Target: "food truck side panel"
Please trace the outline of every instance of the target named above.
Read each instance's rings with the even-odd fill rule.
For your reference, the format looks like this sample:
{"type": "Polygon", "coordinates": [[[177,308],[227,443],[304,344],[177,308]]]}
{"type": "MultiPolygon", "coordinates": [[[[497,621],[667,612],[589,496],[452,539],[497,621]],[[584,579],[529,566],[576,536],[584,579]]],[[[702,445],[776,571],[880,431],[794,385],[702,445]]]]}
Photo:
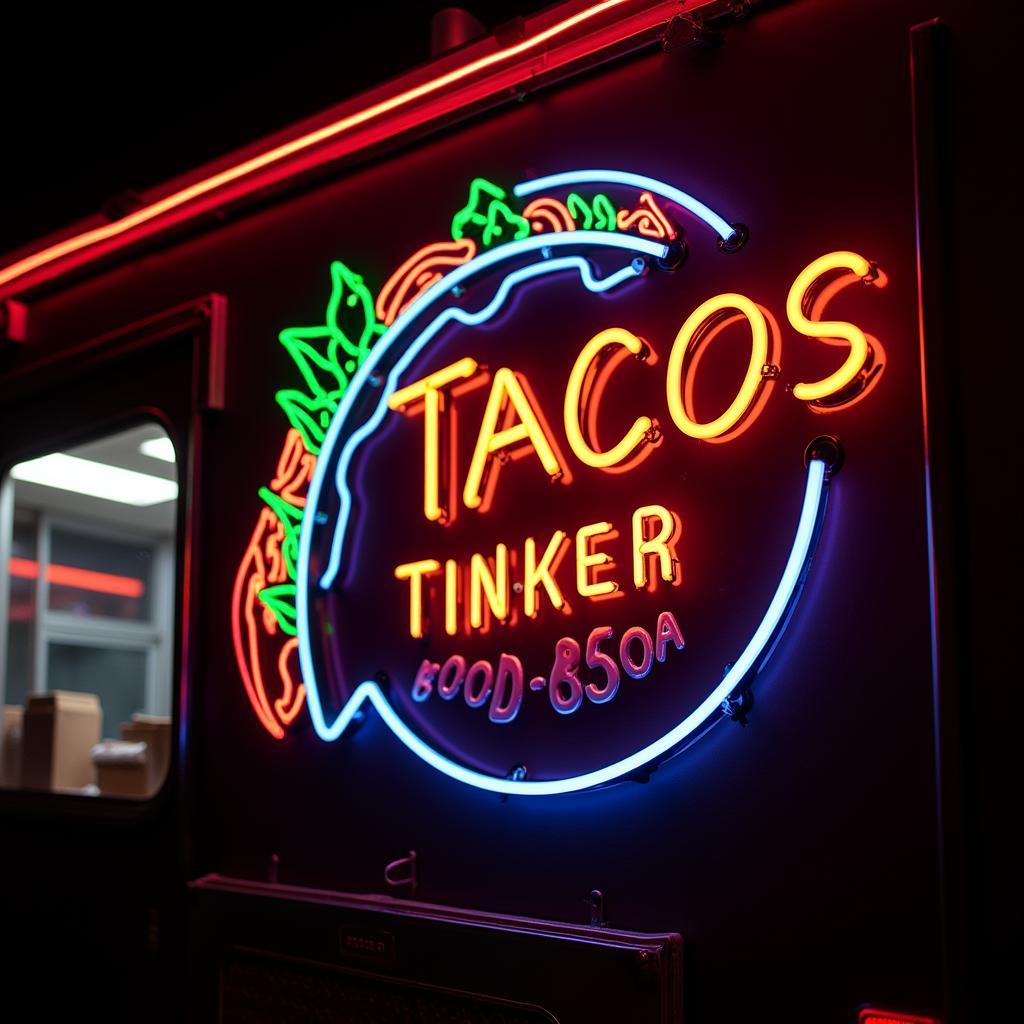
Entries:
{"type": "MultiPolygon", "coordinates": [[[[641,932],[678,932],[684,935],[686,1008],[691,1019],[746,1020],[786,1004],[793,1019],[844,1021],[861,1004],[897,1005],[937,1014],[943,1005],[939,833],[936,801],[930,605],[919,328],[909,27],[941,10],[935,4],[773,6],[729,27],[720,48],[641,53],[345,173],[34,301],[33,324],[43,346],[61,347],[213,291],[227,297],[229,336],[226,408],[206,423],[203,513],[203,621],[185,752],[194,781],[184,822],[190,872],[356,893],[390,893],[384,867],[415,849],[419,901],[584,924],[591,890],[604,892],[611,926],[641,932]],[[747,293],[785,322],[785,298],[796,273],[821,253],[849,249],[878,260],[887,283],[856,309],[885,345],[886,368],[869,400],[807,423],[807,439],[828,432],[849,440],[802,602],[757,690],[747,726],[726,722],[642,781],[544,799],[483,793],[432,772],[371,715],[350,742],[320,743],[303,708],[278,740],[269,734],[246,699],[232,640],[232,589],[288,424],[273,393],[294,383],[296,367],[276,338],[284,328],[318,322],[330,290],[328,267],[340,259],[377,288],[413,250],[444,236],[474,177],[512,185],[544,174],[584,167],[629,169],[682,187],[751,230],[743,251],[728,257],[699,242],[688,223],[689,261],[675,274],[679,297],[648,316],[639,302],[623,307],[666,355],[676,326],[709,294],[747,293]]],[[[721,450],[724,522],[764,501],[768,524],[786,520],[753,468],[793,396],[778,387],[760,421],[721,450]]],[[[548,380],[534,350],[525,369],[554,422],[567,370],[593,323],[562,300],[544,309],[523,301],[523,323],[557,349],[548,380]]],[[[687,445],[671,435],[650,460],[684,467],[687,445]]],[[[397,501],[417,503],[420,483],[412,474],[396,479],[397,501]]],[[[515,512],[496,508],[494,536],[515,531],[515,512]]],[[[784,353],[803,341],[782,326],[784,353]]]]}

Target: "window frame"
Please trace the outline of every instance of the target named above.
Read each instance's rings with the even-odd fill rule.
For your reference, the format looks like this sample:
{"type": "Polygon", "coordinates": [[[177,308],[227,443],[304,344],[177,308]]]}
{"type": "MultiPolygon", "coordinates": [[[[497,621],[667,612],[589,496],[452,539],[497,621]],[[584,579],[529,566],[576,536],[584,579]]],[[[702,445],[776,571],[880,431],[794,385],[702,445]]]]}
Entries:
{"type": "MultiPolygon", "coordinates": [[[[168,570],[174,574],[171,600],[161,613],[171,624],[167,634],[171,645],[169,701],[172,726],[170,765],[161,786],[151,796],[135,800],[106,795],[84,798],[79,794],[0,787],[0,825],[11,815],[29,820],[80,820],[128,828],[166,816],[179,800],[190,803],[196,799],[197,785],[191,760],[184,756],[201,622],[199,612],[201,601],[199,542],[201,532],[204,435],[208,414],[224,410],[227,327],[227,299],[216,293],[209,293],[118,329],[67,347],[48,346],[15,362],[10,370],[0,361],[0,424],[31,399],[32,405],[59,408],[59,398],[84,374],[98,370],[115,375],[171,349],[187,353],[190,385],[168,394],[165,406],[157,393],[96,408],[86,416],[78,409],[23,443],[15,442],[0,448],[0,607],[0,621],[7,625],[7,564],[14,513],[12,465],[49,452],[86,443],[149,420],[162,426],[175,448],[179,487],[174,540],[168,543],[168,570]]],[[[0,664],[6,668],[7,629],[0,629],[0,664]]]]}

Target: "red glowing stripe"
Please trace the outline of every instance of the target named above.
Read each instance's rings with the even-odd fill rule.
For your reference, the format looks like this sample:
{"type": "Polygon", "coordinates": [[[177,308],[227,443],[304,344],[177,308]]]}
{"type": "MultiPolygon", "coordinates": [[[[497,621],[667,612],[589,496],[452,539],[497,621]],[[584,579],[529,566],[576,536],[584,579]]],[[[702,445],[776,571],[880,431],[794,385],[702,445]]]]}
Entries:
{"type": "MultiPolygon", "coordinates": [[[[130,598],[141,598],[145,591],[145,586],[142,580],[135,578],[82,569],[63,565],[51,564],[47,571],[47,581],[51,584],[130,598]]],[[[9,564],[10,574],[15,577],[34,580],[39,578],[39,564],[34,560],[17,557],[11,557],[9,564]]]]}
{"type": "Polygon", "coordinates": [[[905,1014],[897,1012],[871,1009],[863,1009],[858,1016],[858,1024],[941,1024],[937,1018],[905,1014]]]}
{"type": "MultiPolygon", "coordinates": [[[[329,124],[272,148],[174,192],[116,221],[78,234],[36,252],[0,269],[0,287],[60,260],[100,244],[120,238],[137,228],[265,169],[304,152],[417,101],[439,93],[482,71],[524,55],[604,13],[631,2],[631,0],[604,0],[566,18],[522,41],[498,50],[341,118],[329,124]]],[[[599,41],[594,48],[599,49],[608,41],[599,41]]]]}

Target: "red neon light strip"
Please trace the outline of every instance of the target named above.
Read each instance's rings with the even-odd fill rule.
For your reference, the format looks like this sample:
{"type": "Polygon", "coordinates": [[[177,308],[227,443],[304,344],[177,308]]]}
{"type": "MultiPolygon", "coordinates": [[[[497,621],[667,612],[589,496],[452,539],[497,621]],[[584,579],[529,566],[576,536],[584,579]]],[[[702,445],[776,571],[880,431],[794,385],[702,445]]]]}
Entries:
{"type": "Polygon", "coordinates": [[[937,1018],[912,1015],[889,1011],[883,1011],[871,1009],[863,1009],[858,1016],[858,1024],[941,1024],[937,1018]]]}
{"type": "MultiPolygon", "coordinates": [[[[99,572],[61,565],[51,564],[47,572],[47,581],[52,584],[131,598],[141,598],[146,587],[141,579],[99,572]]],[[[39,573],[38,563],[34,560],[17,557],[11,557],[9,564],[10,576],[33,580],[38,579],[39,573]]]]}
{"type": "Polygon", "coordinates": [[[581,11],[520,42],[479,58],[419,85],[403,91],[290,141],[279,145],[181,189],[114,222],[80,233],[21,259],[0,270],[0,288],[71,255],[123,236],[135,229],[272,165],[279,163],[416,101],[441,92],[477,73],[525,54],[565,34],[574,28],[631,0],[605,0],[581,11]]]}

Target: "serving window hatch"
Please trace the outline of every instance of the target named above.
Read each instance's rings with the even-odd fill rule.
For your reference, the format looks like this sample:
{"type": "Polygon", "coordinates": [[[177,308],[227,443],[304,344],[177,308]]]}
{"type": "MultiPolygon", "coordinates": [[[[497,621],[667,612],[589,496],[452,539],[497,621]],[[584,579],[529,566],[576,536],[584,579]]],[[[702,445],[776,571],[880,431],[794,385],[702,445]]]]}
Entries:
{"type": "Polygon", "coordinates": [[[20,462],[5,475],[0,502],[0,611],[5,621],[0,642],[0,701],[3,705],[1,785],[5,787],[144,799],[159,790],[168,768],[171,723],[175,558],[178,486],[175,448],[161,425],[150,422],[20,462]]]}

